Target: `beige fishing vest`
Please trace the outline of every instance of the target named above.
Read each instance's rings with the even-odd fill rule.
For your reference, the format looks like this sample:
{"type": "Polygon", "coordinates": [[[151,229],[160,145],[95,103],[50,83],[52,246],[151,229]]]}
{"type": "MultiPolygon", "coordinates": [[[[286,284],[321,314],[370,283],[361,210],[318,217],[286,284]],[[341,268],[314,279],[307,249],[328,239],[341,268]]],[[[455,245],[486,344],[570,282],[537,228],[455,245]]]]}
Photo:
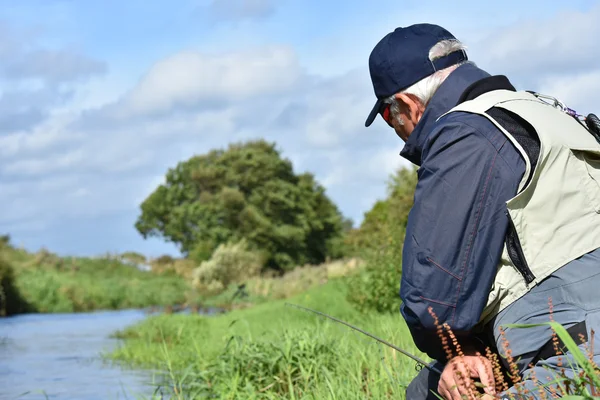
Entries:
{"type": "Polygon", "coordinates": [[[565,264],[595,249],[600,247],[600,145],[588,131],[574,118],[538,99],[530,93],[496,90],[460,104],[447,113],[460,111],[478,114],[487,118],[501,130],[520,152],[526,162],[526,171],[522,179],[516,196],[507,201],[507,209],[522,248],[522,253],[532,275],[530,284],[526,282],[523,273],[519,272],[509,256],[506,243],[498,267],[498,271],[480,321],[486,323],[498,313],[526,293],[533,287],[565,264]],[[519,143],[485,111],[493,107],[503,108],[520,116],[534,127],[540,139],[540,155],[533,172],[528,157],[519,143]],[[526,182],[531,173],[531,181],[526,182]]]}

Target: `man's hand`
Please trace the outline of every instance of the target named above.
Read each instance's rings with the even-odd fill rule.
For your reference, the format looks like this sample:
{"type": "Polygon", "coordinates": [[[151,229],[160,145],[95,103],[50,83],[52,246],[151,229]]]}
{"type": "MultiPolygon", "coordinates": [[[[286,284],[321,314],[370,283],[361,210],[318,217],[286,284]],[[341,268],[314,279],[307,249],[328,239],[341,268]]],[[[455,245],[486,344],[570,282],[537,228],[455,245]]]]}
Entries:
{"type": "MultiPolygon", "coordinates": [[[[492,364],[488,359],[482,356],[470,356],[456,357],[450,360],[444,369],[438,385],[438,393],[446,400],[453,400],[474,399],[477,394],[471,387],[469,378],[478,378],[484,386],[485,393],[491,396],[495,395],[495,383],[492,364]],[[459,371],[461,375],[458,375],[459,371]]],[[[489,397],[484,395],[484,399],[489,397]]]]}

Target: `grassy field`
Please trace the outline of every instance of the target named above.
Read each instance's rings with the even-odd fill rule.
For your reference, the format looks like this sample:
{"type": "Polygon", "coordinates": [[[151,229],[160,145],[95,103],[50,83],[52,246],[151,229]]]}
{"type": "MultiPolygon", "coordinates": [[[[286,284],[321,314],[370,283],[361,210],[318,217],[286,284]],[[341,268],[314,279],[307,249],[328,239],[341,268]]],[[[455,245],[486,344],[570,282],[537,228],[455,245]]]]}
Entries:
{"type": "Polygon", "coordinates": [[[108,256],[93,258],[59,257],[45,250],[31,253],[5,245],[0,250],[0,278],[2,282],[0,309],[4,314],[13,314],[27,312],[76,312],[106,309],[138,308],[156,305],[166,305],[181,304],[185,302],[189,291],[189,285],[185,279],[175,274],[158,274],[142,271],[125,263],[117,257],[108,256]]]}
{"type": "Polygon", "coordinates": [[[116,362],[135,367],[143,367],[165,371],[164,385],[157,388],[157,397],[189,399],[201,398],[242,399],[403,399],[405,388],[415,374],[415,362],[367,337],[344,326],[310,313],[288,306],[286,302],[302,305],[324,312],[354,324],[426,359],[413,347],[411,338],[399,313],[366,315],[360,314],[346,299],[347,285],[341,277],[288,299],[275,300],[249,308],[215,316],[181,315],[164,315],[152,317],[116,335],[125,340],[124,345],[106,357],[116,362]]]}

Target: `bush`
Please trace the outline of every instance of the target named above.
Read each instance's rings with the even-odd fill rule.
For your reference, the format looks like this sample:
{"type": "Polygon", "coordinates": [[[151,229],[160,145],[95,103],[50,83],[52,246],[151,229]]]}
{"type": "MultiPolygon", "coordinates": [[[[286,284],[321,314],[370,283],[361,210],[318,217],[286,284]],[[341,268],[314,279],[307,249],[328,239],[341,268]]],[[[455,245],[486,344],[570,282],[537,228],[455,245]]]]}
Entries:
{"type": "Polygon", "coordinates": [[[397,313],[401,303],[399,296],[401,273],[402,273],[401,262],[401,247],[399,244],[397,249],[387,249],[382,251],[379,256],[374,255],[368,260],[363,271],[360,273],[349,277],[349,281],[348,300],[359,310],[363,312],[374,311],[382,313],[397,313]]]}
{"type": "Polygon", "coordinates": [[[176,258],[178,259],[171,258],[171,262],[166,262],[166,259],[161,262],[150,262],[152,272],[158,275],[171,275],[180,276],[187,280],[187,281],[191,281],[193,275],[193,271],[197,268],[198,264],[193,261],[193,260],[185,258],[176,258]]]}
{"type": "Polygon", "coordinates": [[[197,289],[205,294],[218,294],[227,288],[230,284],[243,282],[248,279],[259,274],[265,263],[265,258],[262,254],[248,249],[247,241],[243,240],[236,243],[219,245],[213,254],[210,260],[204,262],[197,268],[193,272],[193,284],[197,289]]]}
{"type": "Polygon", "coordinates": [[[159,265],[164,265],[171,264],[174,262],[174,258],[172,256],[165,254],[166,255],[162,255],[151,262],[154,264],[159,265]]]}
{"type": "Polygon", "coordinates": [[[8,234],[3,234],[5,235],[0,235],[0,246],[8,246],[10,243],[10,235],[8,234]]]}
{"type": "Polygon", "coordinates": [[[400,168],[390,179],[388,183],[388,197],[384,200],[378,201],[370,211],[365,214],[365,218],[359,229],[353,231],[349,234],[348,241],[354,249],[366,262],[365,270],[360,274],[350,278],[348,298],[360,311],[398,312],[400,304],[399,292],[402,269],[402,251],[409,211],[413,205],[414,193],[417,181],[416,169],[400,168]]]}
{"type": "Polygon", "coordinates": [[[0,316],[14,315],[15,314],[29,311],[29,307],[25,301],[24,301],[15,285],[14,271],[12,266],[4,257],[0,249],[0,316]]]}
{"type": "Polygon", "coordinates": [[[339,260],[315,266],[309,265],[298,267],[280,276],[273,277],[263,276],[250,279],[247,283],[248,292],[252,295],[265,298],[278,299],[284,299],[306,291],[311,288],[327,283],[331,279],[345,277],[357,273],[363,265],[361,260],[353,258],[346,260],[339,260]]]}
{"type": "MultiPolygon", "coordinates": [[[[14,279],[4,272],[0,272],[3,277],[3,288],[7,286],[6,282],[15,282],[10,284],[24,301],[12,301],[13,295],[8,296],[8,305],[23,304],[17,312],[23,312],[23,306],[32,312],[76,312],[103,309],[118,309],[165,305],[181,304],[187,301],[187,293],[190,288],[189,281],[173,274],[162,276],[153,273],[141,271],[112,257],[77,258],[73,257],[59,257],[43,249],[35,254],[29,254],[6,248],[4,252],[9,265],[13,267],[14,279]]],[[[7,270],[0,265],[0,269],[7,270]]]]}
{"type": "Polygon", "coordinates": [[[349,232],[346,239],[347,247],[352,248],[352,253],[364,256],[365,252],[369,253],[385,251],[403,243],[409,213],[414,203],[414,193],[417,182],[417,173],[415,167],[411,168],[400,168],[388,179],[387,198],[376,202],[371,210],[365,213],[364,219],[360,227],[349,232]]]}
{"type": "Polygon", "coordinates": [[[144,264],[147,262],[146,257],[142,254],[135,252],[126,252],[122,254],[121,255],[121,260],[125,261],[127,263],[131,263],[135,265],[144,264]]]}

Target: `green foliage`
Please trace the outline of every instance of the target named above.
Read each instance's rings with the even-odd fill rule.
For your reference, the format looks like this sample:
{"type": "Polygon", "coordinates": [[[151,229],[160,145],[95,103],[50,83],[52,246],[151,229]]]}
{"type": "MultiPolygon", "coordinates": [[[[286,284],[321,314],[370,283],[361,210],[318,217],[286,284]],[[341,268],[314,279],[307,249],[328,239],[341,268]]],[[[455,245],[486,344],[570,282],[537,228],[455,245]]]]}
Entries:
{"type": "Polygon", "coordinates": [[[160,265],[162,266],[163,265],[173,264],[175,261],[175,259],[171,256],[167,254],[160,256],[154,260],[153,259],[153,264],[160,265]]]}
{"type": "Polygon", "coordinates": [[[222,352],[205,370],[207,381],[211,383],[211,394],[228,393],[236,392],[240,395],[245,394],[250,396],[265,388],[269,390],[268,396],[275,394],[285,397],[290,394],[290,389],[293,393],[304,392],[310,389],[314,382],[324,378],[328,374],[335,373],[340,360],[336,339],[331,337],[316,338],[313,333],[306,330],[286,330],[275,340],[271,338],[262,338],[255,340],[247,340],[242,336],[237,335],[232,336],[222,352]]]}
{"type": "Polygon", "coordinates": [[[365,214],[365,218],[359,229],[351,232],[348,240],[354,248],[359,250],[366,261],[365,270],[360,274],[353,276],[350,280],[349,300],[360,310],[366,312],[372,310],[379,312],[398,312],[400,304],[399,292],[402,269],[402,249],[409,212],[412,207],[417,178],[415,168],[401,168],[393,175],[388,183],[388,197],[384,200],[378,201],[370,211],[365,214]]]}
{"type": "Polygon", "coordinates": [[[30,311],[30,307],[27,303],[21,296],[15,284],[15,275],[13,267],[9,262],[4,255],[3,245],[0,243],[0,317],[17,314],[20,313],[30,311]]]}
{"type": "Polygon", "coordinates": [[[121,255],[121,259],[124,261],[129,262],[135,265],[143,264],[147,262],[146,257],[142,254],[135,252],[126,252],[122,254],[121,255]]]}
{"type": "MultiPolygon", "coordinates": [[[[416,374],[415,363],[410,359],[348,328],[307,312],[287,307],[280,301],[272,301],[251,308],[214,316],[182,315],[163,315],[149,318],[119,334],[124,341],[123,345],[105,356],[120,364],[163,371],[153,399],[175,398],[182,399],[220,398],[225,399],[404,399],[406,387],[416,374]]],[[[425,360],[430,360],[415,348],[403,319],[397,314],[359,314],[345,298],[347,289],[343,280],[337,280],[294,297],[289,302],[322,311],[358,326],[425,360]]],[[[548,376],[556,378],[557,393],[564,395],[565,399],[595,399],[592,390],[599,388],[599,370],[577,346],[561,326],[551,321],[552,326],[574,356],[564,357],[564,367],[576,365],[580,368],[573,378],[567,378],[562,371],[550,370],[548,376]]],[[[530,392],[518,398],[531,398],[537,394],[530,392]]],[[[513,327],[527,327],[536,325],[509,325],[513,327]]]]}
{"type": "Polygon", "coordinates": [[[9,245],[10,241],[10,235],[6,234],[2,235],[0,235],[0,247],[6,246],[9,245]]]}
{"type": "MultiPolygon", "coordinates": [[[[415,374],[415,362],[380,344],[345,327],[307,312],[286,306],[283,301],[272,301],[251,308],[204,318],[205,323],[198,323],[197,316],[177,315],[153,317],[128,330],[139,334],[126,333],[124,344],[106,356],[122,365],[139,366],[164,370],[165,377],[155,398],[199,399],[204,398],[237,399],[404,399],[405,388],[415,374]],[[164,343],[157,342],[157,329],[164,333],[164,343]],[[147,330],[155,333],[147,336],[147,330]]],[[[406,326],[399,315],[363,315],[357,312],[345,298],[347,288],[342,280],[336,280],[292,298],[288,301],[325,312],[359,326],[425,359],[412,343],[406,326]]]]}
{"type": "Polygon", "coordinates": [[[217,294],[223,291],[231,284],[237,284],[245,282],[246,280],[259,274],[264,264],[264,256],[258,252],[249,250],[246,241],[243,240],[237,243],[219,245],[213,254],[210,260],[203,262],[193,273],[193,284],[201,293],[210,294],[217,294]]]}
{"type": "Polygon", "coordinates": [[[8,304],[17,307],[15,312],[76,312],[103,309],[118,309],[144,307],[156,305],[167,305],[182,304],[186,302],[190,288],[185,279],[175,275],[159,275],[149,272],[140,271],[136,267],[123,263],[119,257],[78,258],[72,257],[60,257],[45,250],[33,254],[9,247],[4,247],[4,262],[0,261],[0,274],[5,292],[11,293],[8,304]],[[10,302],[10,298],[23,300],[10,302]]]}
{"type": "Polygon", "coordinates": [[[383,200],[378,200],[370,210],[366,212],[360,228],[350,231],[347,241],[356,251],[365,252],[373,251],[377,252],[397,246],[403,241],[409,213],[414,201],[414,193],[417,182],[417,175],[415,167],[408,168],[404,167],[397,170],[389,179],[387,183],[387,197],[383,200]]]}
{"type": "Polygon", "coordinates": [[[383,251],[378,255],[371,255],[362,273],[357,274],[349,277],[349,285],[348,300],[353,303],[356,308],[363,312],[375,311],[382,313],[398,313],[401,302],[399,296],[401,273],[402,273],[401,262],[400,245],[397,247],[383,251]]]}
{"type": "Polygon", "coordinates": [[[130,327],[116,333],[112,336],[119,339],[134,339],[156,344],[165,344],[169,347],[176,347],[177,345],[189,343],[194,338],[187,336],[190,334],[198,335],[198,333],[205,333],[208,328],[208,324],[205,318],[199,315],[167,314],[161,314],[149,319],[144,330],[140,330],[130,327]],[[192,324],[196,327],[195,331],[178,329],[182,322],[192,324]]]}
{"type": "Polygon", "coordinates": [[[272,277],[261,276],[249,280],[246,287],[250,296],[256,298],[271,299],[284,299],[297,295],[317,286],[323,285],[331,280],[349,276],[358,272],[363,266],[360,260],[356,259],[350,259],[346,260],[338,260],[320,265],[314,266],[309,265],[298,267],[280,276],[272,277]]]}
{"type": "Polygon", "coordinates": [[[344,222],[340,213],[311,174],[295,174],[290,161],[281,157],[274,144],[259,140],[230,145],[227,150],[213,150],[180,163],[166,174],[165,183],[159,186],[141,205],[141,213],[135,226],[144,237],[159,236],[178,245],[183,253],[192,257],[198,262],[205,261],[219,244],[247,239],[252,248],[268,252],[267,266],[276,269],[289,269],[296,265],[309,263],[316,264],[323,262],[327,256],[339,255],[340,249],[339,240],[344,222]]]}

